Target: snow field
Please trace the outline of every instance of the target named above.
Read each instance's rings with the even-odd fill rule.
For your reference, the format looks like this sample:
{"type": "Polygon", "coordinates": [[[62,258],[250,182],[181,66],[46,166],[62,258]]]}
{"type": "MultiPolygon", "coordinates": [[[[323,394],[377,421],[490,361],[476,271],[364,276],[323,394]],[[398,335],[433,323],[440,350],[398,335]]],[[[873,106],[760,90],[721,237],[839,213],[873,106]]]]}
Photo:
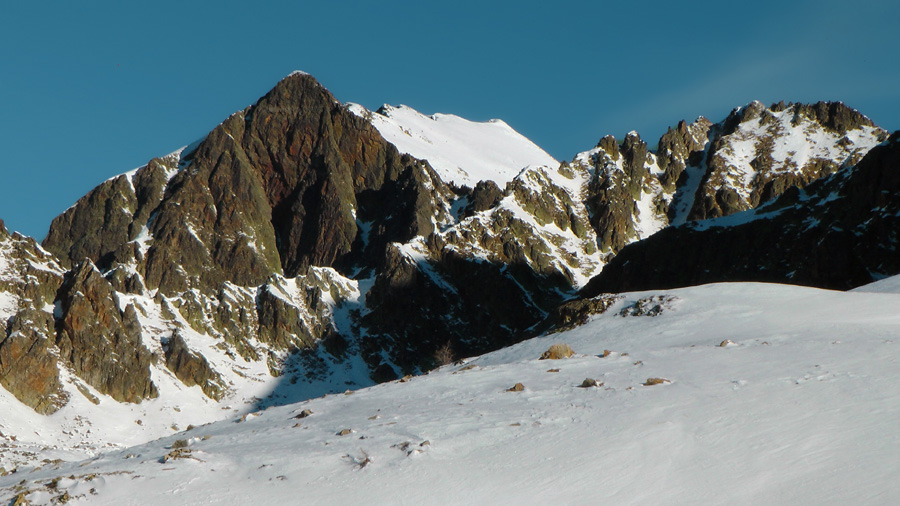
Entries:
{"type": "Polygon", "coordinates": [[[528,165],[557,167],[559,162],[501,120],[494,119],[486,122],[473,122],[457,116],[448,114],[436,114],[427,116],[407,106],[382,106],[383,114],[369,111],[360,105],[351,103],[347,105],[351,112],[370,121],[387,141],[393,144],[403,153],[407,153],[417,158],[427,160],[445,182],[453,182],[459,186],[466,185],[473,188],[480,180],[494,180],[501,188],[528,165]]]}
{"type": "Polygon", "coordinates": [[[264,500],[329,504],[363,501],[369,504],[529,504],[554,502],[564,504],[895,504],[900,498],[895,476],[900,439],[895,429],[900,409],[900,367],[897,363],[898,294],[837,292],[779,285],[734,283],[666,291],[628,294],[604,314],[573,330],[541,337],[419,377],[269,410],[212,424],[80,463],[52,465],[0,478],[0,502],[22,491],[33,504],[45,504],[68,491],[71,504],[228,504],[264,500]],[[622,310],[661,292],[671,297],[658,316],[621,316],[622,310]],[[537,360],[541,353],[556,342],[569,343],[577,355],[565,360],[537,360]],[[164,461],[180,438],[191,452],[164,461]],[[599,387],[579,387],[587,376],[604,383],[599,387]],[[666,378],[670,383],[644,387],[647,378],[666,378]],[[518,381],[526,386],[522,392],[506,391],[518,381]],[[307,408],[313,414],[296,419],[307,408]]]}

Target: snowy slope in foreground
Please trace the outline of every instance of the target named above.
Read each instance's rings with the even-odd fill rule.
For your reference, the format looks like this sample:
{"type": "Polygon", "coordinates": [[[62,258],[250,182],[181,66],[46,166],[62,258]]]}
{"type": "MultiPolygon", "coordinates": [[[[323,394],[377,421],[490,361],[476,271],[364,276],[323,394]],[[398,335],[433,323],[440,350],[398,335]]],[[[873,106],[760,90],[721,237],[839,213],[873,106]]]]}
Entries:
{"type": "Polygon", "coordinates": [[[889,293],[900,294],[900,275],[896,275],[853,289],[852,291],[857,292],[882,293],[889,293]]]}
{"type": "Polygon", "coordinates": [[[32,504],[47,504],[63,495],[72,504],[242,504],[259,502],[325,504],[781,504],[790,505],[899,504],[896,455],[900,454],[900,366],[897,362],[900,294],[845,293],[768,284],[723,284],[660,292],[628,294],[604,314],[574,330],[539,338],[407,381],[380,385],[345,395],[334,395],[210,425],[77,464],[52,464],[0,478],[0,504],[22,492],[32,504]],[[537,361],[539,355],[556,341],[570,344],[577,354],[567,360],[537,361]],[[663,308],[659,316],[635,316],[636,301],[661,294],[667,296],[643,306],[663,308]],[[599,388],[580,388],[586,376],[605,383],[599,388]],[[670,383],[644,387],[647,378],[666,378],[670,383]],[[519,381],[525,391],[505,391],[519,381]]]}
{"type": "Polygon", "coordinates": [[[481,180],[494,180],[501,188],[510,181],[526,166],[548,166],[555,170],[559,162],[501,120],[495,119],[485,122],[473,122],[454,115],[438,114],[427,116],[407,106],[396,107],[385,105],[380,111],[374,113],[357,104],[350,103],[349,107],[352,112],[370,121],[387,141],[393,144],[402,152],[428,161],[444,181],[473,187],[481,180]]]}

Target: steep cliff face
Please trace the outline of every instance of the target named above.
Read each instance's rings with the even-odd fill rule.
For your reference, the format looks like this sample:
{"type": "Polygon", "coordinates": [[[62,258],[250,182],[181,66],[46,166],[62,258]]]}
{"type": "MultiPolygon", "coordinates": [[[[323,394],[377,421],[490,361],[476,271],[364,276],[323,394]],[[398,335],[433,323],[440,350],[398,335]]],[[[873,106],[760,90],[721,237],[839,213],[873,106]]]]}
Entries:
{"type": "Polygon", "coordinates": [[[121,402],[139,402],[144,399],[157,396],[158,392],[150,377],[150,363],[156,359],[142,343],[140,326],[134,305],[129,305],[120,310],[118,297],[112,287],[88,259],[68,273],[58,295],[57,341],[62,361],[71,365],[75,373],[100,392],[108,395],[121,402]]]}
{"type": "Polygon", "coordinates": [[[29,238],[9,234],[3,229],[0,233],[0,295],[3,338],[0,342],[0,380],[5,388],[25,404],[41,413],[50,414],[63,406],[70,396],[63,380],[71,371],[77,378],[72,383],[84,387],[80,380],[120,402],[137,402],[158,394],[150,378],[150,367],[153,357],[141,342],[141,331],[133,305],[120,310],[117,294],[107,280],[87,260],[66,274],[53,257],[29,238]]]}
{"type": "Polygon", "coordinates": [[[613,255],[628,243],[653,234],[666,224],[666,205],[669,198],[659,180],[663,174],[654,155],[648,151],[648,145],[633,131],[620,146],[612,136],[604,137],[593,150],[578,155],[575,160],[576,165],[589,168],[591,175],[586,202],[591,217],[590,222],[598,237],[598,246],[602,252],[613,255]]]}
{"type": "Polygon", "coordinates": [[[56,293],[63,280],[63,270],[50,254],[40,248],[34,240],[17,234],[10,234],[0,221],[0,384],[22,402],[43,415],[54,412],[67,401],[67,395],[62,387],[58,365],[59,350],[56,345],[53,312],[56,293]]]}
{"type": "Polygon", "coordinates": [[[900,201],[900,133],[895,133],[884,143],[872,149],[857,165],[810,184],[802,190],[795,188],[765,206],[729,217],[669,228],[652,237],[624,248],[582,292],[586,297],[600,293],[684,286],[723,281],[766,281],[806,285],[838,289],[848,289],[900,272],[900,238],[898,234],[900,201]]]}
{"type": "Polygon", "coordinates": [[[309,75],[295,72],[252,106],[231,116],[199,142],[101,184],[54,221],[43,245],[60,260],[26,239],[2,232],[4,278],[0,287],[3,334],[0,340],[0,370],[4,387],[34,409],[46,413],[59,409],[76,390],[91,398],[96,392],[123,402],[138,402],[159,395],[153,377],[171,374],[186,385],[198,385],[209,398],[220,399],[231,393],[233,359],[264,363],[274,377],[293,369],[293,381],[313,373],[292,367],[290,356],[299,350],[317,348],[322,341],[342,360],[358,349],[340,338],[334,312],[348,297],[361,297],[356,283],[346,277],[352,273],[371,276],[384,262],[390,245],[427,235],[450,220],[449,190],[426,162],[401,154],[366,121],[352,113],[309,75]]]}
{"type": "Polygon", "coordinates": [[[103,268],[133,263],[148,288],[175,295],[188,289],[213,290],[226,281],[242,286],[261,285],[272,272],[294,277],[310,266],[337,266],[372,263],[387,242],[407,240],[430,232],[443,218],[446,188],[423,162],[401,155],[368,123],[351,113],[310,76],[297,73],[286,78],[256,104],[229,117],[196,146],[151,163],[135,172],[110,179],[54,221],[44,247],[72,263],[85,256],[103,268]],[[367,242],[357,255],[350,254],[359,236],[359,222],[369,223],[367,242]]]}

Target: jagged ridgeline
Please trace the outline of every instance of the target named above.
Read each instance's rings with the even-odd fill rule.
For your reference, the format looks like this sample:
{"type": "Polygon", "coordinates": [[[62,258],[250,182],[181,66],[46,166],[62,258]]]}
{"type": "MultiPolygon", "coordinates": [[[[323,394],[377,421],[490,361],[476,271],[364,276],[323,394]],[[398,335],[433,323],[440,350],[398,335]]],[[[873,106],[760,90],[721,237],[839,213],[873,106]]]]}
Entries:
{"type": "Polygon", "coordinates": [[[794,186],[775,200],[752,211],[728,218],[668,228],[644,241],[629,245],[584,288],[582,295],[590,298],[601,293],[687,286],[721,281],[767,281],[846,290],[900,273],[900,133],[896,131],[886,142],[871,149],[859,163],[845,170],[813,182],[801,190],[794,186]]]}
{"type": "MultiPolygon", "coordinates": [[[[445,360],[490,351],[534,335],[558,305],[595,277],[621,250],[672,225],[733,214],[769,202],[785,192],[855,164],[887,135],[862,115],[838,103],[776,105],[769,109],[756,102],[736,110],[721,124],[702,119],[668,130],[655,153],[633,132],[621,143],[609,136],[568,163],[558,164],[542,151],[537,164],[514,168],[515,177],[456,187],[454,175],[485,172],[483,167],[446,166],[417,158],[410,128],[381,135],[406,108],[374,112],[340,103],[309,75],[295,72],[247,109],[233,114],[198,143],[101,184],[54,221],[41,249],[33,240],[0,231],[0,372],[3,386],[24,403],[43,413],[54,412],[76,394],[95,401],[100,394],[125,403],[165,395],[170,382],[198,387],[207,398],[219,400],[236,395],[249,364],[264,364],[272,381],[284,385],[319,385],[306,393],[336,391],[426,370],[445,360]]],[[[512,128],[494,123],[509,140],[512,128]]]]}
{"type": "MultiPolygon", "coordinates": [[[[445,184],[426,162],[398,152],[369,122],[352,113],[308,74],[291,74],[252,106],[231,116],[198,143],[101,184],[53,222],[42,249],[27,238],[3,241],[45,262],[37,288],[11,301],[5,340],[1,344],[4,385],[23,402],[45,413],[56,410],[76,388],[87,396],[97,392],[128,403],[157,396],[156,374],[168,374],[218,400],[226,396],[241,361],[264,361],[273,376],[286,375],[285,381],[325,381],[336,367],[357,368],[361,357],[365,373],[339,386],[344,388],[432,367],[434,351],[449,341],[459,355],[483,352],[520,339],[562,296],[553,290],[570,287],[563,276],[534,272],[521,252],[529,234],[508,234],[494,246],[515,261],[495,262],[443,245],[435,233],[457,223],[451,204],[460,202],[459,194],[445,184]],[[427,238],[427,258],[420,258],[411,243],[427,238]]],[[[36,262],[24,261],[8,267],[9,278],[30,280],[36,262]]]]}

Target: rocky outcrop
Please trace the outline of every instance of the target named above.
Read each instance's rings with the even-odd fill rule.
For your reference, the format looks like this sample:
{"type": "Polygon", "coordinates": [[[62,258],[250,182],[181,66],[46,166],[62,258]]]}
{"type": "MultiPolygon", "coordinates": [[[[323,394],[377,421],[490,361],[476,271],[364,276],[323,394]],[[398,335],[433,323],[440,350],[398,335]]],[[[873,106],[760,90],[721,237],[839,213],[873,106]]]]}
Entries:
{"type": "MultiPolygon", "coordinates": [[[[458,357],[479,354],[513,343],[530,336],[547,314],[577,285],[585,281],[601,264],[596,257],[596,238],[581,200],[591,176],[584,167],[565,164],[559,167],[529,167],[521,171],[501,192],[494,183],[480,183],[467,197],[468,205],[459,222],[404,244],[396,243],[389,247],[378,269],[374,284],[366,297],[367,312],[361,320],[369,338],[364,340],[362,347],[372,370],[387,372],[383,358],[388,356],[403,374],[434,368],[432,360],[438,350],[448,345],[458,357]]],[[[396,376],[395,372],[379,376],[389,379],[396,376]]]]}
{"type": "Polygon", "coordinates": [[[59,352],[56,346],[53,313],[53,303],[56,292],[63,280],[63,271],[53,258],[39,247],[33,239],[10,233],[0,224],[0,384],[22,402],[40,413],[47,414],[54,412],[66,403],[67,397],[62,385],[57,360],[59,352]]]}
{"type": "Polygon", "coordinates": [[[442,220],[444,195],[450,192],[425,163],[399,153],[370,125],[347,110],[309,75],[295,74],[286,78],[254,105],[229,117],[193,149],[180,154],[177,172],[155,170],[163,164],[156,160],[130,177],[120,176],[100,186],[54,222],[44,246],[72,262],[84,255],[102,267],[134,263],[148,287],[172,295],[190,289],[213,292],[225,281],[241,286],[261,286],[272,272],[293,277],[310,266],[341,266],[381,256],[375,248],[432,232],[433,222],[442,220]],[[367,238],[360,237],[360,221],[369,224],[367,238]],[[358,238],[360,254],[350,255],[358,238]],[[146,226],[147,240],[136,241],[146,226]],[[158,190],[163,179],[167,180],[164,193],[158,190]]]}
{"type": "Polygon", "coordinates": [[[327,278],[327,271],[312,269],[304,276],[289,280],[274,275],[259,290],[257,297],[257,308],[259,327],[258,339],[278,350],[293,350],[313,348],[318,341],[328,338],[335,330],[330,318],[331,314],[331,307],[323,301],[326,291],[328,298],[332,297],[330,290],[335,289],[339,291],[332,300],[341,301],[349,295],[327,278]]]}
{"type": "Polygon", "coordinates": [[[89,259],[85,261],[68,273],[59,293],[59,308],[57,344],[62,362],[71,366],[75,373],[100,392],[109,395],[118,401],[135,403],[147,398],[156,397],[158,392],[150,377],[150,365],[155,359],[141,341],[141,330],[134,305],[128,305],[123,311],[118,308],[118,296],[89,259]]]}
{"type": "Polygon", "coordinates": [[[452,248],[444,248],[438,258],[430,259],[396,245],[389,249],[384,265],[366,299],[369,312],[362,320],[370,337],[367,358],[374,370],[384,355],[391,356],[404,374],[429,369],[437,364],[430,362],[436,351],[449,342],[457,356],[471,356],[512,344],[529,336],[529,329],[541,321],[548,311],[562,300],[560,293],[568,286],[564,279],[542,276],[524,264],[496,264],[458,252],[452,248]]]}
{"type": "Polygon", "coordinates": [[[713,123],[702,117],[689,125],[683,119],[674,129],[670,127],[666,133],[660,138],[657,149],[658,165],[663,174],[658,177],[664,191],[673,192],[684,183],[683,175],[687,166],[699,166],[702,162],[702,158],[708,139],[708,132],[713,123]]]}
{"type": "Polygon", "coordinates": [[[470,200],[470,204],[465,208],[466,216],[470,216],[476,213],[489,210],[498,204],[503,196],[503,192],[495,182],[491,181],[481,181],[474,187],[470,200]]]}
{"type": "Polygon", "coordinates": [[[227,387],[220,374],[215,371],[203,355],[191,351],[185,342],[184,338],[179,332],[175,332],[164,344],[164,353],[166,367],[175,374],[178,379],[188,386],[199,385],[205,395],[215,400],[221,400],[227,392],[227,387]]]}
{"type": "Polygon", "coordinates": [[[161,201],[166,184],[173,173],[177,170],[182,160],[181,151],[159,158],[155,158],[146,165],[134,172],[111,178],[92,190],[72,207],[54,219],[43,245],[47,250],[55,253],[64,267],[72,267],[85,258],[89,258],[97,265],[106,269],[117,256],[120,261],[124,253],[117,251],[124,245],[136,239],[147,223],[151,213],[161,201]]]}
{"type": "Polygon", "coordinates": [[[127,174],[107,181],[55,220],[44,246],[73,264],[85,256],[100,267],[118,292],[144,294],[152,291],[172,322],[182,319],[195,331],[221,339],[236,354],[248,360],[261,360],[275,351],[306,349],[335,332],[325,299],[334,285],[288,287],[312,269],[334,267],[345,273],[373,273],[390,242],[403,242],[432,233],[438,224],[450,222],[448,200],[454,195],[426,163],[401,154],[368,123],[350,112],[310,76],[297,73],[286,78],[254,105],[231,116],[195,145],[127,174]]]}
{"type": "Polygon", "coordinates": [[[772,110],[790,110],[794,115],[794,123],[799,124],[802,117],[813,118],[821,125],[832,131],[843,134],[849,131],[860,129],[864,127],[877,127],[872,121],[857,111],[840,102],[820,102],[813,104],[790,104],[786,105],[782,102],[772,106],[772,110]]]}
{"type": "Polygon", "coordinates": [[[401,154],[368,123],[350,112],[310,76],[298,72],[286,78],[254,105],[231,116],[196,144],[102,184],[54,221],[44,245],[72,266],[86,257],[96,264],[116,291],[146,296],[152,292],[171,328],[186,323],[196,332],[221,339],[230,352],[249,360],[268,359],[273,375],[280,371],[272,352],[307,349],[334,334],[330,304],[340,304],[340,294],[331,293],[340,282],[306,274],[320,267],[335,267],[344,272],[373,273],[389,244],[427,235],[450,220],[448,200],[454,195],[426,163],[401,154]]]}
{"type": "Polygon", "coordinates": [[[886,138],[887,133],[874,125],[868,118],[839,102],[820,102],[814,105],[794,104],[777,104],[769,108],[758,102],[752,102],[745,107],[734,110],[725,121],[715,128],[706,159],[706,169],[687,219],[693,221],[724,216],[756,207],[776,197],[790,187],[802,187],[843,167],[854,164],[873,146],[886,138]]]}
{"type": "Polygon", "coordinates": [[[600,262],[593,256],[596,251],[596,237],[589,223],[588,212],[581,201],[590,176],[584,167],[564,164],[559,167],[528,167],[512,180],[500,194],[496,194],[493,183],[479,183],[472,196],[473,200],[460,222],[428,237],[425,241],[429,256],[434,260],[441,258],[445,250],[452,250],[465,256],[482,258],[500,266],[512,264],[527,266],[539,274],[551,278],[563,277],[569,285],[576,285],[599,268],[600,262]],[[488,195],[493,204],[483,211],[476,211],[475,201],[479,200],[479,194],[488,195]]]}
{"type": "Polygon", "coordinates": [[[53,316],[41,310],[25,309],[18,312],[9,322],[5,337],[0,342],[0,384],[24,404],[42,414],[51,414],[67,403],[68,397],[60,380],[58,361],[59,352],[49,331],[53,326],[53,316]]]}
{"type": "Polygon", "coordinates": [[[701,117],[690,125],[683,121],[662,136],[654,154],[636,133],[630,133],[620,145],[611,135],[603,138],[593,150],[578,154],[573,163],[590,169],[592,177],[584,203],[588,207],[600,249],[608,260],[629,243],[648,237],[672,223],[677,224],[725,216],[753,208],[770,201],[791,188],[801,187],[855,163],[872,147],[888,135],[858,112],[840,103],[796,104],[777,104],[768,109],[757,101],[736,109],[724,121],[714,124],[701,117]]]}
{"type": "Polygon", "coordinates": [[[568,301],[558,306],[551,314],[544,323],[543,327],[554,332],[560,332],[574,328],[587,323],[591,316],[604,313],[616,302],[623,297],[611,294],[601,294],[601,295],[589,298],[576,299],[568,301]]]}
{"type": "Polygon", "coordinates": [[[593,175],[588,188],[588,194],[585,203],[591,215],[590,223],[597,234],[599,250],[606,253],[616,253],[626,244],[656,231],[654,227],[645,231],[640,228],[640,221],[649,222],[665,215],[664,201],[657,200],[651,213],[657,216],[642,215],[638,204],[652,194],[659,193],[658,183],[651,176],[651,171],[656,171],[656,159],[649,153],[647,145],[636,133],[631,132],[620,147],[611,135],[601,139],[596,149],[580,156],[577,160],[583,164],[587,161],[591,162],[593,175]]]}
{"type": "Polygon", "coordinates": [[[795,189],[788,191],[769,205],[729,218],[669,228],[647,239],[624,248],[582,292],[585,297],[599,293],[667,288],[725,281],[764,281],[797,284],[837,289],[848,289],[900,272],[900,238],[896,233],[900,222],[900,131],[885,143],[872,149],[856,166],[810,184],[803,190],[795,189]]]}

